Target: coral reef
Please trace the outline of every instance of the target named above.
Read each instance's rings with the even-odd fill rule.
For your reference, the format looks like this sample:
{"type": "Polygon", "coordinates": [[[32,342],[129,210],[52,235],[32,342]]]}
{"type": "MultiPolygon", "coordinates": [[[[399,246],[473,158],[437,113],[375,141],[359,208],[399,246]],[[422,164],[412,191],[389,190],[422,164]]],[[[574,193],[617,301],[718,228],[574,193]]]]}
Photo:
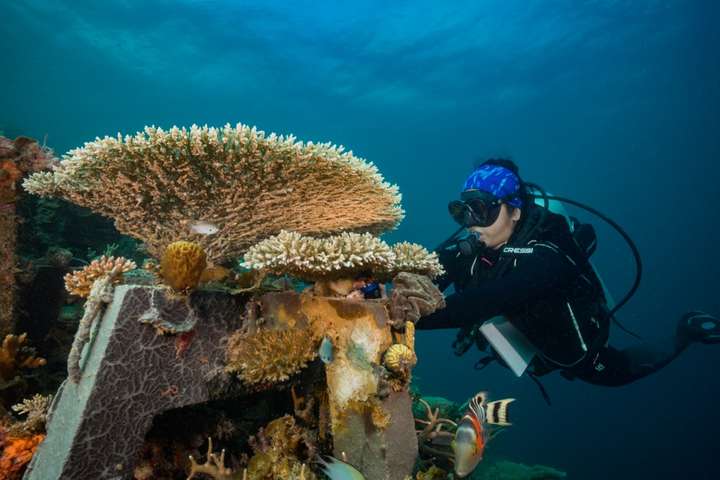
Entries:
{"type": "Polygon", "coordinates": [[[361,234],[347,232],[326,238],[315,238],[290,231],[283,231],[279,234],[268,238],[249,248],[244,257],[244,267],[263,271],[277,275],[290,275],[306,280],[325,280],[352,277],[363,271],[388,268],[394,260],[394,255],[389,245],[369,233],[361,234]]]}
{"type": "Polygon", "coordinates": [[[46,360],[37,356],[34,349],[26,345],[27,335],[23,333],[19,336],[10,334],[5,337],[0,348],[0,379],[2,383],[0,390],[8,388],[17,381],[20,374],[20,370],[37,368],[46,364],[46,360]]]}
{"type": "Polygon", "coordinates": [[[452,451],[448,448],[454,436],[454,431],[457,426],[456,422],[452,419],[443,417],[439,407],[434,408],[425,400],[420,397],[419,402],[425,410],[425,418],[415,418],[415,422],[419,425],[420,429],[416,430],[419,448],[421,453],[436,458],[443,458],[447,459],[452,458],[452,451]]]}
{"type": "Polygon", "coordinates": [[[2,443],[3,450],[0,459],[0,480],[20,480],[37,447],[45,438],[45,434],[35,434],[24,437],[7,436],[2,443]]]}
{"type": "Polygon", "coordinates": [[[122,257],[106,257],[104,255],[98,259],[94,260],[88,265],[82,269],[71,273],[66,274],[64,278],[66,290],[72,294],[85,298],[89,296],[94,282],[101,277],[108,274],[112,271],[116,270],[120,273],[115,275],[113,281],[117,284],[122,281],[122,273],[128,272],[138,267],[135,263],[122,257]]]}
{"type": "Polygon", "coordinates": [[[52,151],[40,146],[36,141],[26,137],[18,137],[13,141],[0,135],[0,337],[14,332],[15,317],[15,289],[17,231],[18,220],[16,215],[17,183],[25,174],[38,171],[49,166],[53,161],[52,151]]]}
{"type": "Polygon", "coordinates": [[[159,257],[167,245],[179,238],[200,242],[213,263],[241,255],[251,244],[285,229],[311,234],[324,234],[343,231],[381,232],[396,227],[403,216],[397,187],[386,183],[375,166],[334,145],[297,142],[294,137],[270,135],[249,126],[239,124],[234,127],[227,125],[221,129],[204,127],[162,129],[149,127],[133,136],[100,138],[68,153],[52,171],[37,173],[24,181],[25,190],[35,194],[60,197],[113,219],[118,230],[143,241],[152,255],[159,257]]]}
{"type": "Polygon", "coordinates": [[[315,442],[310,433],[298,426],[292,416],[286,415],[270,422],[255,435],[249,439],[255,454],[249,459],[246,468],[236,471],[225,466],[225,449],[219,455],[213,451],[212,439],[208,438],[208,445],[205,463],[199,464],[191,454],[190,459],[190,472],[187,480],[195,479],[197,475],[207,475],[216,480],[316,480],[316,476],[306,464],[313,459],[316,452],[315,442]]]}
{"type": "Polygon", "coordinates": [[[162,255],[159,273],[165,283],[178,292],[186,293],[195,287],[199,282],[207,264],[206,259],[206,255],[202,247],[197,242],[177,241],[170,244],[165,250],[162,255]]]}
{"type": "Polygon", "coordinates": [[[388,274],[391,277],[400,272],[414,273],[427,276],[433,279],[445,273],[443,266],[441,265],[435,252],[430,252],[424,247],[418,244],[407,242],[400,242],[392,246],[393,253],[395,254],[394,269],[388,274]]]}
{"type": "Polygon", "coordinates": [[[237,374],[245,383],[252,385],[277,383],[286,380],[305,367],[311,361],[317,357],[317,339],[310,330],[298,328],[289,328],[282,330],[274,330],[262,329],[251,335],[243,331],[238,331],[229,338],[227,350],[227,364],[226,371],[237,374]]]}
{"type": "MultiPolygon", "coordinates": [[[[430,253],[422,246],[405,242],[392,247],[378,238],[368,233],[362,234],[347,232],[332,236],[320,238],[315,238],[290,231],[284,230],[277,235],[268,238],[250,247],[244,257],[244,267],[278,275],[290,275],[306,280],[327,282],[331,280],[350,279],[369,272],[380,280],[388,280],[400,272],[407,272],[434,277],[444,273],[435,253],[430,253]]],[[[346,295],[352,289],[348,285],[346,295]]]]}
{"type": "Polygon", "coordinates": [[[304,463],[314,458],[316,451],[315,443],[308,432],[298,426],[293,417],[286,415],[272,421],[253,438],[250,443],[255,453],[249,460],[247,470],[247,478],[254,480],[313,480],[317,478],[304,463]]]}
{"type": "Polygon", "coordinates": [[[416,474],[415,480],[447,480],[447,472],[433,465],[425,471],[421,471],[416,474]]]}
{"type": "Polygon", "coordinates": [[[20,437],[40,433],[45,433],[45,425],[47,421],[48,411],[52,401],[53,395],[44,396],[36,393],[31,399],[25,399],[20,403],[12,406],[12,410],[18,414],[27,416],[24,421],[15,423],[8,428],[8,432],[13,436],[20,437]]]}
{"type": "MultiPolygon", "coordinates": [[[[206,456],[206,462],[202,464],[198,464],[192,455],[188,456],[191,463],[190,470],[187,480],[192,480],[198,475],[207,475],[216,480],[238,480],[247,478],[247,472],[245,469],[242,474],[235,474],[232,469],[225,467],[225,449],[218,455],[213,451],[212,438],[208,438],[208,446],[206,456]]],[[[136,468],[136,480],[138,476],[138,473],[136,468]]],[[[150,479],[151,477],[145,477],[150,479]]]]}

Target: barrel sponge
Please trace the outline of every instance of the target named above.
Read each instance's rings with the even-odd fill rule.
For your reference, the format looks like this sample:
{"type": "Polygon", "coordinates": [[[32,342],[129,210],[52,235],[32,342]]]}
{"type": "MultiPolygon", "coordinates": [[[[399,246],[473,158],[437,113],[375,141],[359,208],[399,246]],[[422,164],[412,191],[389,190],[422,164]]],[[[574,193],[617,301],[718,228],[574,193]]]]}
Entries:
{"type": "Polygon", "coordinates": [[[199,282],[207,264],[206,259],[206,255],[203,249],[198,243],[183,241],[177,241],[169,244],[162,256],[160,267],[160,275],[165,283],[178,292],[187,292],[196,286],[199,282]]]}
{"type": "Polygon", "coordinates": [[[327,235],[344,231],[379,233],[395,228],[404,216],[397,186],[387,183],[374,165],[331,143],[298,142],[293,136],[267,135],[256,128],[241,124],[229,125],[220,128],[200,127],[163,129],[150,126],[135,135],[99,138],[67,153],[49,172],[38,172],[25,180],[23,186],[29,192],[40,195],[60,197],[113,219],[118,230],[145,242],[149,252],[158,258],[168,244],[180,238],[200,243],[213,263],[241,256],[248,247],[285,229],[311,235],[327,235]]]}

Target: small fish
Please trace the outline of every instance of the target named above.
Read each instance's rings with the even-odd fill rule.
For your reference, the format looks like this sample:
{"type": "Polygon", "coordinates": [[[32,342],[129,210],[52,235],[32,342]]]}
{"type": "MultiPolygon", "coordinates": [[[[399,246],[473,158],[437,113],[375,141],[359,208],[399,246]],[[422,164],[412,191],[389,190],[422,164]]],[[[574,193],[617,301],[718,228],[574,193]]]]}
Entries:
{"type": "Polygon", "coordinates": [[[211,235],[216,233],[220,230],[216,225],[203,221],[198,221],[191,223],[189,227],[192,232],[204,235],[211,235]]]}
{"type": "Polygon", "coordinates": [[[320,465],[321,471],[331,480],[365,480],[365,477],[356,469],[350,465],[331,456],[325,455],[326,460],[318,456],[317,461],[320,465]]]}
{"type": "Polygon", "coordinates": [[[509,398],[486,403],[487,397],[486,392],[480,392],[471,399],[468,406],[468,410],[459,423],[456,430],[455,436],[451,444],[454,454],[454,467],[456,475],[460,478],[467,476],[475,469],[482,459],[486,445],[502,428],[510,425],[507,414],[508,405],[516,399],[509,398]],[[492,426],[500,427],[492,430],[492,426]]]}
{"type": "Polygon", "coordinates": [[[319,348],[318,353],[323,363],[328,364],[333,361],[333,345],[331,340],[328,336],[324,336],[319,348]]]}

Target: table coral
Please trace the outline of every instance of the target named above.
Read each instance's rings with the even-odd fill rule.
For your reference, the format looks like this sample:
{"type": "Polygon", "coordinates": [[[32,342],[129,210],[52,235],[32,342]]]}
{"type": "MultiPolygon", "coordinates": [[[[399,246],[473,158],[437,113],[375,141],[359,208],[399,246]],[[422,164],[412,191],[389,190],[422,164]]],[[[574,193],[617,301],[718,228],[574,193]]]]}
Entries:
{"type": "Polygon", "coordinates": [[[290,231],[284,230],[277,235],[268,238],[250,247],[244,257],[244,267],[263,271],[277,275],[291,275],[305,280],[318,281],[328,281],[333,279],[352,278],[364,272],[370,272],[381,279],[389,279],[401,272],[407,272],[434,277],[444,272],[435,253],[430,253],[422,246],[405,242],[392,247],[380,239],[368,233],[362,234],[347,232],[327,237],[317,238],[290,231]]]}
{"type": "Polygon", "coordinates": [[[310,234],[327,234],[345,231],[380,233],[395,228],[404,216],[397,186],[387,184],[375,166],[330,143],[299,142],[292,136],[267,135],[253,127],[241,124],[228,125],[222,128],[200,127],[163,129],[150,127],[134,135],[99,138],[67,153],[53,171],[37,173],[24,181],[23,188],[34,194],[60,197],[113,219],[119,231],[143,241],[152,255],[159,257],[166,246],[179,238],[199,242],[207,252],[209,261],[216,263],[239,256],[251,245],[284,229],[310,234]]]}

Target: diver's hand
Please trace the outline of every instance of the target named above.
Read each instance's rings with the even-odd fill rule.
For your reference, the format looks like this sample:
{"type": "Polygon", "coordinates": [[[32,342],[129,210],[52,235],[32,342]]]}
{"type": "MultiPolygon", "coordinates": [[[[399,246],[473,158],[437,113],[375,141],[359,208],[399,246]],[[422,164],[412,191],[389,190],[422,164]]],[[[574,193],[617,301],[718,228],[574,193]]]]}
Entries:
{"type": "Polygon", "coordinates": [[[423,275],[401,272],[393,280],[393,288],[390,298],[390,315],[392,324],[401,329],[407,321],[417,322],[422,317],[430,314],[440,308],[445,308],[445,302],[443,294],[427,276],[423,275]]]}

